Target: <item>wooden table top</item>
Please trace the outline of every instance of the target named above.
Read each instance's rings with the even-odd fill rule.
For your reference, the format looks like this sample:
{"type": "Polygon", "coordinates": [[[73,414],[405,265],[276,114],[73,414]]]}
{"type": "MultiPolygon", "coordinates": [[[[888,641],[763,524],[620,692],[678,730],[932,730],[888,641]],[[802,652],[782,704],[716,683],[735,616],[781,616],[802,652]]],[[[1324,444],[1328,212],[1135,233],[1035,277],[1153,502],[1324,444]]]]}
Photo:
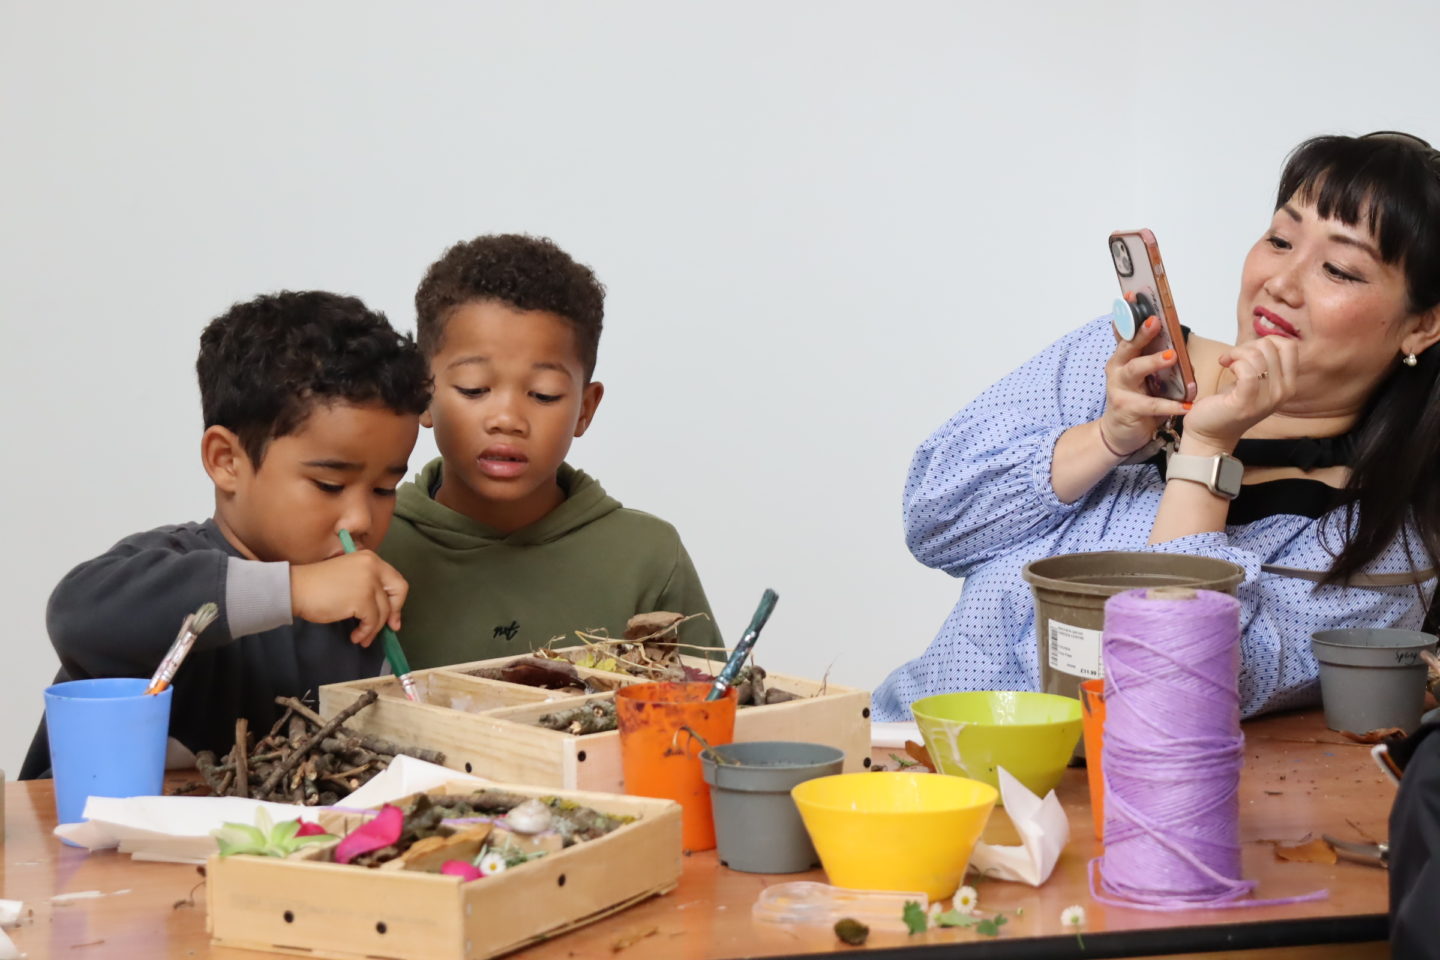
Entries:
{"type": "MultiPolygon", "coordinates": [[[[1086,907],[1085,955],[1192,952],[1242,944],[1266,946],[1384,939],[1388,875],[1381,869],[1342,861],[1333,865],[1278,861],[1272,844],[1324,833],[1355,840],[1385,840],[1394,788],[1371,763],[1366,748],[1325,730],[1318,711],[1258,719],[1246,725],[1246,762],[1240,791],[1244,876],[1259,882],[1255,897],[1269,899],[1329,890],[1328,900],[1257,908],[1156,912],[1104,906],[1091,900],[1086,877],[1087,862],[1096,855],[1084,769],[1068,769],[1058,793],[1070,819],[1072,836],[1051,878],[1040,888],[999,881],[977,883],[981,911],[1002,910],[1010,920],[995,940],[968,929],[935,930],[916,936],[875,931],[866,946],[871,958],[940,956],[959,942],[982,941],[974,956],[1074,954],[1074,934],[1060,926],[1060,911],[1074,903],[1086,907]]],[[[205,931],[203,880],[194,866],[138,862],[109,851],[93,854],[64,846],[50,834],[56,817],[49,780],[5,785],[5,843],[0,898],[25,901],[30,918],[10,932],[18,947],[34,958],[95,956],[257,958],[268,954],[210,946],[205,931]],[[51,897],[88,891],[104,896],[55,901],[51,897]]],[[[750,912],[758,894],[769,885],[803,879],[824,880],[823,872],[782,876],[746,874],[722,868],[712,852],[687,857],[679,889],[517,954],[529,960],[613,955],[625,960],[783,956],[844,950],[828,927],[783,927],[753,922],[750,912]]],[[[1018,842],[1008,819],[998,807],[984,836],[992,843],[1018,842]]]]}

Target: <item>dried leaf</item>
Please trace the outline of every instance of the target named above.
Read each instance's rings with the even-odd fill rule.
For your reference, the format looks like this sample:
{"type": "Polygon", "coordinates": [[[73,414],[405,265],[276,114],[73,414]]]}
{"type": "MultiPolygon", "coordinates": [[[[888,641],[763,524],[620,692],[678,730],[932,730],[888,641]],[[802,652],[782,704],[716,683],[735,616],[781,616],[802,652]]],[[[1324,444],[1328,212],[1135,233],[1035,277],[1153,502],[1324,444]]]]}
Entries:
{"type": "Polygon", "coordinates": [[[616,939],[611,945],[611,953],[618,953],[644,939],[658,934],[658,927],[652,927],[647,929],[627,934],[616,939]]]}
{"type": "Polygon", "coordinates": [[[683,614],[659,611],[649,613],[637,614],[628,619],[624,635],[626,640],[657,639],[674,640],[677,634],[671,630],[677,623],[685,618],[683,614]]]}
{"type": "Polygon", "coordinates": [[[1305,840],[1295,843],[1275,842],[1276,859],[1284,861],[1308,863],[1334,864],[1338,861],[1335,851],[1323,838],[1307,836],[1305,840]]]}
{"type": "Polygon", "coordinates": [[[937,768],[930,756],[927,749],[923,744],[907,740],[904,745],[906,754],[918,763],[924,766],[933,772],[937,768]]]}
{"type": "Polygon", "coordinates": [[[1402,728],[1391,727],[1389,728],[1381,728],[1358,734],[1350,731],[1339,731],[1340,735],[1354,742],[1364,744],[1375,744],[1392,738],[1403,739],[1406,735],[1402,728]]]}

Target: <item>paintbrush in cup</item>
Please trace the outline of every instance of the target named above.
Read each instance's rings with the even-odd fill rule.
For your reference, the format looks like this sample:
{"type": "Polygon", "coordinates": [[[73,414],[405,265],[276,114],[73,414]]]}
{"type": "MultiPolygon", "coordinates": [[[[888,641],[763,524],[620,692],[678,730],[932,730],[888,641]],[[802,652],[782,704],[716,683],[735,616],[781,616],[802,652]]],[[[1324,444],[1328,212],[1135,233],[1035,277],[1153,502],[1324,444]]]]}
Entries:
{"type": "MultiPolygon", "coordinates": [[[[419,698],[411,675],[411,669],[401,647],[398,635],[387,625],[382,627],[381,638],[386,659],[392,671],[396,676],[407,699],[418,702],[419,698]]],[[[356,546],[348,530],[340,530],[338,535],[345,553],[349,554],[356,552],[356,546]]]]}
{"type": "Polygon", "coordinates": [[[717,700],[724,696],[728,687],[732,685],[742,665],[752,650],[761,630],[770,616],[778,599],[778,594],[768,587],[762,595],[761,600],[744,634],[719,674],[715,679],[709,692],[706,697],[707,701],[717,700]]]}
{"type": "Polygon", "coordinates": [[[187,615],[183,621],[179,632],[151,679],[145,693],[149,695],[159,694],[169,687],[179,667],[192,648],[199,635],[218,618],[218,604],[211,602],[203,605],[193,613],[187,615]]]}

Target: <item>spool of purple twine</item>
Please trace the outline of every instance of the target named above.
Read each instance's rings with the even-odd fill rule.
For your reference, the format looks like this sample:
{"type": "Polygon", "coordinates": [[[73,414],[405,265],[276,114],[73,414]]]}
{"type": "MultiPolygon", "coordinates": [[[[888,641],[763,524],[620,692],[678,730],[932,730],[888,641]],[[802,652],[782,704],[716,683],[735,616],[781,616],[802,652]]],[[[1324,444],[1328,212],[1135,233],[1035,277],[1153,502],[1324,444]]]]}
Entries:
{"type": "MultiPolygon", "coordinates": [[[[1160,910],[1259,904],[1243,898],[1255,885],[1241,877],[1238,790],[1243,755],[1238,688],[1240,633],[1238,600],[1222,593],[1184,588],[1149,588],[1120,593],[1106,602],[1102,647],[1107,711],[1102,762],[1105,785],[1104,847],[1098,885],[1092,872],[1092,892],[1101,902],[1160,910]]],[[[1267,903],[1316,898],[1312,895],[1267,903]]]]}

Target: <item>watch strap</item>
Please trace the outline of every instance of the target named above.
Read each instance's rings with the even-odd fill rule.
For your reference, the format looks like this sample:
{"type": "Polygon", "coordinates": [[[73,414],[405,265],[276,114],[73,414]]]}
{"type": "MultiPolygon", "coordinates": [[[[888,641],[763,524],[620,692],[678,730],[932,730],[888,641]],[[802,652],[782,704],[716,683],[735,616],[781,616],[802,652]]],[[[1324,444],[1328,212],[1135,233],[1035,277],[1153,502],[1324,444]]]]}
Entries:
{"type": "Polygon", "coordinates": [[[1211,456],[1200,456],[1172,453],[1167,458],[1166,479],[1180,479],[1198,483],[1206,487],[1214,494],[1229,499],[1234,499],[1240,491],[1240,482],[1243,475],[1243,465],[1236,458],[1224,453],[1211,456]]]}

